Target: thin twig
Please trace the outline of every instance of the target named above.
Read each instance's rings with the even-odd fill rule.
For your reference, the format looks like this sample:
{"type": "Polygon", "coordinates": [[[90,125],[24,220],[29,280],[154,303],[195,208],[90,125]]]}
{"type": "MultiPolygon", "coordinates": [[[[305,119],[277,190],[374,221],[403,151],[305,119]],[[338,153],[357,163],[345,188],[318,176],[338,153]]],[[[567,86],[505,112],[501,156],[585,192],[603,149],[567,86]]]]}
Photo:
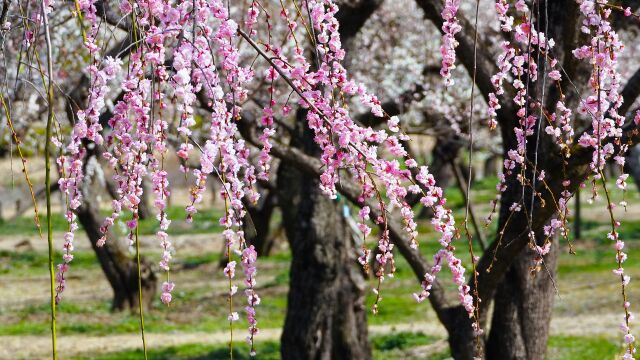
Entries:
{"type": "Polygon", "coordinates": [[[57,360],[56,343],[56,301],[53,246],[51,207],[51,191],[50,187],[51,181],[51,166],[50,162],[51,148],[51,140],[54,117],[53,102],[53,82],[52,77],[53,73],[52,50],[48,19],[44,0],[42,0],[41,5],[47,52],[47,62],[48,84],[47,88],[48,110],[45,145],[45,176],[46,198],[47,237],[48,245],[48,261],[50,280],[51,334],[52,340],[52,359],[57,360]]]}

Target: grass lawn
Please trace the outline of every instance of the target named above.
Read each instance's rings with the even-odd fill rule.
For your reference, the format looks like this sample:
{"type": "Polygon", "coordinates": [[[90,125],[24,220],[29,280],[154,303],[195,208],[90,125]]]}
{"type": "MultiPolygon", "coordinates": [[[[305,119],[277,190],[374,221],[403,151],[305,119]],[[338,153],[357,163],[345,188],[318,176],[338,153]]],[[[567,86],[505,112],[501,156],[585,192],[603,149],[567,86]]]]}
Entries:
{"type": "MultiPolygon", "coordinates": [[[[584,202],[583,239],[574,241],[577,255],[569,255],[566,243],[562,241],[558,283],[562,298],[555,303],[554,316],[577,317],[605,312],[620,313],[618,289],[610,271],[615,267],[614,253],[610,242],[604,240],[608,231],[606,216],[601,216],[603,204],[589,204],[584,202]]],[[[177,254],[171,276],[177,285],[171,307],[163,306],[156,298],[153,308],[145,314],[146,330],[151,333],[223,332],[227,330],[226,285],[218,265],[220,248],[209,251],[187,249],[177,254]]],[[[77,249],[69,274],[68,291],[58,309],[58,330],[60,335],[85,335],[138,334],[138,316],[128,313],[111,313],[110,308],[111,291],[98,266],[93,251],[77,249]]],[[[49,335],[47,254],[42,251],[24,251],[0,250],[0,289],[5,295],[0,301],[0,335],[49,335]]],[[[437,320],[427,301],[417,305],[411,295],[420,288],[414,274],[404,259],[397,255],[397,273],[383,283],[380,311],[377,316],[369,315],[368,320],[371,326],[420,322],[434,324],[437,320]]],[[[281,328],[284,321],[289,274],[290,254],[284,249],[271,256],[258,259],[258,290],[263,300],[258,309],[259,326],[264,329],[281,328]]],[[[422,333],[396,331],[383,335],[371,335],[371,342],[375,359],[447,359],[449,355],[444,338],[422,333]]],[[[549,341],[548,359],[611,359],[622,350],[617,329],[606,329],[603,336],[555,333],[549,341]]],[[[186,344],[149,350],[150,359],[228,359],[228,348],[223,345],[186,344]]],[[[184,210],[180,207],[170,207],[168,216],[173,219],[172,235],[208,234],[221,232],[217,220],[221,212],[215,209],[200,211],[191,225],[184,222],[184,210]]],[[[627,245],[629,260],[625,265],[626,271],[636,278],[640,273],[640,242],[632,239],[640,239],[640,220],[632,219],[621,224],[620,232],[627,245]]],[[[474,185],[473,195],[480,220],[486,214],[488,201],[495,196],[495,181],[488,179],[474,185]]],[[[32,218],[24,217],[12,222],[0,222],[0,236],[36,236],[32,218]]],[[[428,220],[419,220],[421,251],[428,259],[440,248],[435,235],[428,220]]],[[[142,356],[138,349],[80,356],[76,359],[138,359],[142,356]]],[[[263,341],[258,344],[258,359],[279,359],[279,343],[272,341],[263,341]]],[[[464,201],[457,189],[448,189],[447,196],[457,218],[463,218],[464,201]]],[[[149,219],[141,222],[141,233],[148,235],[157,231],[157,220],[149,219]]],[[[450,280],[450,273],[446,270],[441,273],[442,282],[455,302],[455,287],[450,280]]],[[[237,343],[234,359],[248,359],[248,349],[245,343],[237,343]]],[[[54,229],[60,233],[66,229],[66,222],[60,216],[54,216],[54,229]]],[[[159,258],[158,249],[145,249],[144,254],[155,263],[159,258]]],[[[460,242],[458,253],[467,267],[470,258],[460,242]]],[[[640,294],[632,284],[629,294],[633,302],[640,294]]],[[[367,291],[367,307],[373,305],[374,293],[367,291]]],[[[626,198],[639,198],[632,185],[626,198]]],[[[485,236],[490,240],[495,229],[489,227],[485,236]]],[[[368,237],[369,246],[374,247],[375,234],[368,237]]],[[[236,327],[246,328],[246,320],[241,320],[236,327]]],[[[638,215],[640,207],[629,211],[638,215]]],[[[368,288],[373,288],[373,280],[369,279],[368,288]]]]}
{"type": "MultiPolygon", "coordinates": [[[[424,359],[437,360],[452,359],[448,350],[427,353],[414,350],[418,347],[426,347],[437,342],[441,343],[445,340],[420,333],[401,332],[387,335],[371,336],[371,344],[375,360],[397,359],[424,359]]],[[[605,338],[597,337],[555,336],[549,340],[549,346],[547,354],[549,360],[575,360],[596,359],[601,360],[614,359],[620,347],[605,338]]],[[[200,344],[188,344],[148,350],[149,359],[162,360],[182,360],[229,359],[229,349],[227,345],[211,346],[200,344]]],[[[262,360],[273,360],[280,359],[279,343],[271,341],[256,343],[257,354],[255,358],[249,357],[249,346],[244,343],[234,343],[234,359],[245,360],[253,359],[262,360]]],[[[98,355],[97,356],[87,355],[75,357],[74,360],[139,360],[142,356],[142,350],[130,350],[98,355]]]]}

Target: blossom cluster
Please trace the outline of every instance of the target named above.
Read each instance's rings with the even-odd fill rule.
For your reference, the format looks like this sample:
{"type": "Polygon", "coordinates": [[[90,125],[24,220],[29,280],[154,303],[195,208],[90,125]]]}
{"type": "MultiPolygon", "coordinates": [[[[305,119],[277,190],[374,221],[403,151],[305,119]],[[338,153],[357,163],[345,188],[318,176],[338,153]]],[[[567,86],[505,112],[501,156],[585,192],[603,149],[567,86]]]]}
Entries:
{"type": "Polygon", "coordinates": [[[453,251],[452,241],[458,236],[458,232],[455,226],[455,221],[451,210],[444,207],[446,200],[444,197],[442,189],[436,185],[434,177],[429,172],[427,166],[421,166],[416,179],[424,188],[424,194],[420,201],[423,205],[432,209],[434,214],[431,222],[435,231],[439,233],[440,237],[439,241],[442,247],[434,256],[434,264],[429,273],[425,274],[424,279],[421,284],[422,291],[413,295],[417,302],[421,302],[429,296],[437,274],[441,271],[442,263],[446,261],[453,276],[453,281],[458,287],[458,292],[459,300],[471,318],[474,316],[475,307],[473,303],[473,298],[470,294],[470,288],[466,283],[464,274],[465,270],[460,259],[456,257],[453,251]]]}
{"type": "Polygon", "coordinates": [[[446,0],[441,15],[443,19],[442,32],[443,30],[442,43],[440,50],[442,57],[442,65],[440,73],[444,80],[446,86],[450,86],[454,84],[454,82],[451,78],[451,72],[455,67],[455,63],[456,57],[455,50],[458,44],[457,40],[455,38],[456,33],[460,32],[461,27],[456,17],[457,12],[460,5],[460,0],[446,0]]]}

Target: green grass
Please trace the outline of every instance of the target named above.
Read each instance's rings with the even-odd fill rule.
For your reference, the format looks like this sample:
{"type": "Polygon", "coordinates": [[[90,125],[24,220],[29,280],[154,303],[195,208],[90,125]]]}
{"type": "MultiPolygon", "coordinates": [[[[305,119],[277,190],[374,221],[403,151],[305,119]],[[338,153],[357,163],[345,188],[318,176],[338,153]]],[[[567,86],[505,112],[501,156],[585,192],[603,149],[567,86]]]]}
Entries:
{"type": "MultiPolygon", "coordinates": [[[[195,331],[226,331],[228,324],[220,320],[226,317],[225,299],[219,294],[212,294],[209,287],[174,291],[174,306],[167,308],[156,299],[152,310],[145,314],[146,329],[150,332],[195,331]],[[197,317],[197,322],[192,318],[184,320],[176,319],[175,314],[186,310],[179,307],[199,306],[205,304],[202,308],[202,315],[197,317]]],[[[59,333],[64,334],[82,334],[101,335],[123,333],[136,333],[138,328],[137,316],[126,312],[111,314],[109,298],[99,302],[92,302],[80,304],[64,301],[59,305],[59,333]]],[[[375,316],[369,314],[369,323],[374,324],[387,324],[407,322],[417,319],[425,319],[433,314],[427,302],[417,305],[410,294],[419,288],[412,272],[404,260],[399,260],[396,279],[390,279],[384,283],[382,300],[379,313],[375,316]]],[[[283,326],[286,309],[286,286],[288,282],[288,264],[284,255],[279,259],[262,260],[264,266],[272,267],[273,280],[263,283],[260,291],[263,301],[259,307],[259,321],[263,328],[277,328],[283,326]]],[[[14,335],[45,334],[49,331],[46,304],[41,304],[10,311],[14,319],[0,328],[0,335],[14,335]]],[[[190,258],[191,263],[207,263],[211,261],[218,262],[218,256],[204,256],[190,258]]],[[[374,301],[374,295],[367,287],[367,309],[370,309],[374,301]]],[[[243,318],[240,327],[245,327],[243,318]]]]}
{"type": "MultiPolygon", "coordinates": [[[[32,213],[30,216],[23,216],[13,219],[0,219],[0,236],[34,235],[38,234],[33,215],[32,213]]],[[[52,227],[54,231],[62,232],[67,230],[68,226],[67,222],[61,214],[53,214],[52,219],[52,227]]],[[[40,224],[44,227],[46,219],[41,213],[40,220],[40,224]]],[[[43,233],[47,230],[43,228],[43,233]]]]}
{"type": "MultiPolygon", "coordinates": [[[[171,307],[164,306],[156,296],[153,309],[145,313],[146,328],[148,332],[197,331],[213,332],[227,330],[228,324],[220,319],[226,318],[226,298],[218,291],[212,291],[211,282],[207,281],[195,287],[180,286],[173,292],[174,300],[171,307]],[[192,314],[186,318],[174,316],[181,313],[192,314]],[[203,314],[195,314],[193,310],[197,306],[203,314]]],[[[66,297],[58,306],[59,334],[82,334],[101,335],[123,333],[136,333],[138,329],[138,316],[128,312],[114,313],[110,312],[111,298],[75,303],[66,297]]],[[[282,326],[286,309],[286,289],[290,257],[287,253],[261,260],[260,276],[264,279],[259,289],[261,296],[266,299],[260,306],[259,320],[262,327],[275,328],[282,326]],[[275,278],[267,282],[266,278],[275,278]]],[[[6,317],[0,329],[0,335],[31,335],[45,334],[49,331],[48,318],[49,306],[44,303],[3,310],[0,306],[0,316],[6,317]]],[[[5,275],[19,281],[22,276],[39,277],[47,277],[46,256],[35,252],[15,252],[5,251],[0,254],[0,268],[5,275]]],[[[206,254],[188,256],[175,263],[181,263],[183,276],[193,279],[197,272],[216,270],[211,268],[212,263],[217,266],[220,257],[220,253],[206,254]],[[207,270],[194,267],[208,265],[207,270]]],[[[90,251],[76,251],[72,271],[91,271],[91,276],[103,276],[97,266],[94,253],[90,251]]],[[[216,274],[203,275],[214,279],[216,274]]],[[[242,319],[239,326],[247,327],[242,319]]],[[[242,305],[238,305],[238,311],[242,311],[242,305]]]]}
{"type": "MultiPolygon", "coordinates": [[[[561,276],[580,273],[588,273],[605,272],[610,273],[613,268],[617,267],[615,260],[615,251],[610,243],[609,246],[599,246],[593,249],[578,249],[576,255],[564,254],[561,255],[561,261],[559,265],[559,272],[561,276]]],[[[636,246],[626,246],[625,251],[631,260],[640,258],[640,249],[636,246]]],[[[640,262],[636,261],[629,261],[624,264],[625,269],[636,269],[640,268],[640,262]]]]}
{"type": "MultiPolygon", "coordinates": [[[[371,336],[371,346],[373,351],[374,359],[380,359],[405,358],[402,351],[417,346],[427,345],[440,339],[420,333],[401,332],[391,334],[375,336],[371,336]]],[[[173,346],[148,350],[148,358],[156,360],[175,360],[188,359],[192,360],[219,359],[229,359],[229,346],[220,344],[216,346],[197,344],[185,344],[187,345],[173,346]]],[[[280,359],[279,343],[274,341],[263,341],[256,344],[257,353],[255,359],[249,356],[249,346],[243,342],[234,343],[234,359],[246,360],[251,359],[263,360],[280,359]]],[[[142,355],[142,350],[129,350],[94,356],[79,356],[72,359],[79,360],[139,360],[142,355]]],[[[429,358],[434,360],[445,359],[449,356],[448,351],[429,358]]]]}
{"type": "MultiPolygon", "coordinates": [[[[62,335],[73,334],[80,334],[101,335],[131,333],[136,333],[139,329],[139,325],[137,316],[131,315],[116,314],[109,317],[109,321],[100,321],[88,320],[89,315],[97,316],[102,314],[101,318],[107,317],[109,313],[101,309],[97,310],[93,310],[86,308],[79,312],[68,312],[66,308],[61,303],[58,308],[58,327],[57,332],[62,335]],[[85,320],[68,321],[66,314],[81,314],[85,320]]],[[[42,316],[37,316],[38,320],[33,319],[34,315],[42,315],[47,313],[44,310],[37,313],[25,314],[22,310],[15,313],[19,320],[18,322],[4,324],[0,329],[0,336],[11,335],[43,335],[48,334],[50,330],[48,320],[42,316]]],[[[157,316],[150,315],[145,314],[145,318],[157,319],[157,316]]]]}
{"type": "MultiPolygon", "coordinates": [[[[581,225],[581,238],[584,240],[590,240],[595,241],[601,244],[609,244],[612,242],[607,238],[607,234],[611,231],[611,224],[604,209],[602,209],[602,214],[604,215],[600,221],[589,220],[583,219],[581,225]]],[[[628,240],[633,241],[636,239],[640,239],[640,221],[621,221],[620,227],[617,228],[620,238],[626,241],[628,240]]],[[[570,235],[570,239],[575,241],[574,227],[574,218],[569,218],[570,235]]]]}
{"type": "MultiPolygon", "coordinates": [[[[167,308],[155,300],[155,307],[145,315],[148,332],[197,331],[226,331],[227,323],[221,320],[226,316],[225,301],[221,294],[212,292],[210,286],[206,283],[201,286],[178,289],[174,294],[174,306],[167,308]],[[189,308],[195,306],[201,307],[201,315],[196,318],[182,319],[174,315],[185,312],[193,312],[189,308]]],[[[383,298],[377,315],[368,314],[369,324],[376,325],[421,321],[437,321],[428,302],[416,304],[411,294],[419,289],[414,273],[405,260],[398,256],[396,264],[397,270],[394,278],[387,279],[382,286],[383,298]]],[[[58,308],[61,334],[89,334],[96,335],[137,332],[137,316],[128,313],[110,314],[110,299],[75,304],[71,301],[63,301],[58,308]]],[[[259,318],[262,328],[276,328],[282,326],[286,310],[286,290],[289,279],[289,269],[290,253],[284,252],[260,260],[262,269],[260,275],[262,280],[259,291],[263,300],[259,308],[259,318]]],[[[565,254],[560,258],[559,272],[567,277],[573,274],[602,272],[608,274],[613,267],[613,251],[605,245],[587,249],[580,249],[576,256],[565,254]]],[[[2,312],[13,317],[0,328],[0,335],[44,334],[48,332],[47,319],[48,305],[40,304],[2,312]]],[[[46,258],[36,253],[3,252],[2,264],[11,264],[10,273],[14,274],[26,271],[35,272],[39,275],[46,269],[46,258]]],[[[220,254],[206,254],[185,256],[180,262],[186,266],[184,272],[199,272],[203,269],[192,269],[197,266],[218,263],[220,254]]],[[[74,261],[74,269],[88,269],[95,264],[95,256],[89,251],[76,252],[78,262],[74,261]]],[[[439,246],[435,241],[422,242],[420,250],[429,258],[439,246]]],[[[442,274],[443,284],[455,295],[455,286],[449,281],[450,273],[445,269],[442,274]]],[[[373,284],[370,280],[367,290],[367,311],[373,305],[374,295],[370,290],[373,284]]],[[[640,258],[640,248],[630,246],[628,250],[631,258],[640,258]]],[[[468,254],[462,250],[458,252],[464,262],[468,263],[468,254]]],[[[627,268],[640,268],[640,263],[628,262],[627,268]]],[[[94,276],[102,276],[97,271],[94,276]]]]}
{"type": "MultiPolygon", "coordinates": [[[[549,341],[547,356],[548,360],[573,360],[596,359],[600,360],[615,359],[616,354],[622,351],[619,345],[603,337],[553,336],[549,341]]],[[[370,340],[374,359],[380,360],[387,359],[409,359],[406,351],[414,347],[429,345],[441,339],[421,333],[399,332],[383,335],[371,336],[370,340]]],[[[149,358],[157,360],[183,360],[228,359],[230,354],[227,346],[223,344],[216,345],[192,344],[182,345],[151,349],[148,352],[149,358]]],[[[73,357],[76,360],[137,360],[141,358],[142,350],[128,350],[99,355],[89,355],[73,357]]],[[[256,343],[257,355],[254,359],[261,360],[280,359],[279,344],[275,340],[256,343]]],[[[234,359],[250,360],[249,349],[248,344],[238,342],[234,344],[234,359]]],[[[428,355],[430,360],[442,360],[450,358],[450,352],[446,350],[442,352],[428,355]]]]}
{"type": "MultiPolygon", "coordinates": [[[[186,215],[184,207],[176,206],[172,206],[167,209],[167,217],[173,221],[168,230],[169,235],[205,233],[221,233],[223,228],[219,223],[219,219],[223,214],[223,210],[213,209],[206,209],[200,210],[194,215],[192,223],[187,223],[185,220],[186,215]]],[[[140,223],[139,232],[144,235],[155,234],[159,229],[159,223],[153,216],[152,218],[143,220],[140,223]]],[[[126,212],[120,217],[123,219],[130,219],[131,215],[126,212]]]]}
{"type": "MultiPolygon", "coordinates": [[[[193,360],[218,359],[229,359],[229,348],[225,345],[214,346],[199,344],[188,344],[186,345],[174,346],[148,350],[148,358],[156,360],[172,360],[189,359],[193,360]]],[[[257,356],[253,357],[249,356],[250,348],[245,342],[234,343],[234,353],[233,358],[239,360],[247,360],[251,359],[264,360],[279,359],[279,344],[275,342],[261,342],[257,344],[257,356]]],[[[137,360],[142,359],[143,355],[141,350],[131,350],[95,356],[79,356],[72,359],[79,360],[137,360]]]]}
{"type": "MultiPolygon", "coordinates": [[[[172,224],[167,232],[171,235],[203,233],[215,232],[218,233],[223,230],[218,221],[223,212],[217,209],[208,209],[200,210],[193,218],[193,222],[188,224],[185,220],[185,212],[183,207],[179,206],[172,206],[167,209],[167,217],[172,220],[172,224]]],[[[8,220],[0,220],[0,236],[37,235],[38,233],[32,214],[8,220]]],[[[154,215],[151,218],[140,221],[139,233],[143,235],[155,234],[159,229],[159,224],[154,215]]],[[[68,228],[68,223],[61,214],[54,214],[52,217],[52,227],[54,232],[65,232],[68,228]]],[[[131,218],[131,213],[126,211],[121,214],[120,218],[112,228],[121,233],[125,233],[126,229],[125,222],[131,218]]],[[[106,216],[110,215],[109,211],[103,210],[101,215],[106,216]]],[[[41,215],[40,223],[44,223],[44,217],[41,215]]]]}
{"type": "MultiPolygon", "coordinates": [[[[174,293],[174,305],[168,309],[156,299],[154,308],[145,315],[147,328],[149,332],[193,331],[226,331],[227,323],[221,320],[226,317],[225,300],[221,294],[213,292],[207,282],[201,286],[184,288],[179,287],[174,293]],[[202,315],[196,318],[182,319],[174,315],[193,311],[188,308],[198,306],[202,315]]],[[[376,316],[369,314],[369,323],[375,325],[390,324],[417,321],[437,321],[428,303],[416,304],[411,294],[419,289],[414,273],[405,260],[398,255],[396,264],[397,270],[394,278],[387,279],[382,286],[383,299],[380,304],[380,311],[376,316]]],[[[135,333],[137,329],[137,316],[126,313],[110,314],[110,299],[101,299],[77,304],[71,301],[63,301],[58,308],[61,334],[91,334],[96,335],[120,333],[135,333]]],[[[260,259],[260,291],[263,301],[259,308],[259,318],[262,328],[276,328],[282,326],[286,309],[286,290],[289,279],[290,253],[280,252],[273,256],[260,259]]],[[[592,248],[579,249],[577,255],[562,254],[559,269],[561,276],[573,276],[577,274],[602,272],[608,274],[614,266],[612,249],[608,246],[597,245],[592,248]]],[[[45,303],[10,310],[0,311],[0,315],[11,316],[0,328],[0,335],[44,334],[48,332],[47,320],[48,307],[45,303]]],[[[32,252],[21,253],[4,251],[0,253],[0,272],[19,278],[24,273],[40,276],[45,276],[47,256],[32,252]]],[[[185,274],[203,271],[194,267],[217,263],[220,257],[216,252],[190,255],[178,260],[184,267],[185,274]]],[[[96,267],[95,256],[92,251],[77,251],[73,271],[93,269],[95,276],[102,276],[96,267]]],[[[441,246],[433,240],[422,241],[420,250],[428,259],[441,246]]],[[[447,269],[442,272],[443,285],[456,294],[447,269]]],[[[367,288],[367,309],[371,308],[374,298],[371,288],[373,284],[370,279],[367,288]]],[[[631,245],[627,248],[630,258],[640,258],[640,247],[631,245]]],[[[639,262],[628,262],[625,267],[631,269],[640,267],[639,262]]],[[[468,264],[468,254],[460,249],[459,254],[463,261],[468,264]]],[[[215,278],[216,274],[204,276],[215,278]]]]}
{"type": "Polygon", "coordinates": [[[617,354],[623,350],[621,346],[603,337],[594,336],[588,337],[566,336],[554,336],[549,339],[547,356],[549,360],[573,360],[596,359],[600,360],[615,359],[617,354]]]}
{"type": "Polygon", "coordinates": [[[409,332],[400,332],[398,333],[381,335],[372,337],[371,341],[373,349],[381,351],[386,351],[396,349],[403,349],[427,344],[440,339],[432,336],[428,336],[420,332],[415,333],[409,332]]]}
{"type": "MultiPolygon", "coordinates": [[[[30,274],[47,269],[48,261],[48,255],[44,252],[38,252],[30,250],[26,251],[16,251],[0,250],[0,274],[7,274],[11,273],[18,274],[30,274]]],[[[93,251],[74,251],[73,267],[83,269],[92,268],[97,265],[97,259],[93,251]]],[[[54,255],[56,259],[62,259],[62,253],[57,251],[54,255]]]]}
{"type": "MultiPolygon", "coordinates": [[[[150,333],[185,332],[214,332],[227,330],[225,301],[222,295],[211,290],[210,282],[220,274],[207,274],[202,276],[210,280],[202,286],[183,289],[179,286],[174,295],[174,305],[169,308],[162,306],[156,298],[154,309],[145,314],[146,328],[150,333]],[[181,314],[188,312],[198,306],[198,315],[185,318],[181,314]]],[[[385,281],[382,288],[383,298],[378,316],[368,315],[369,324],[373,325],[406,323],[416,321],[437,321],[428,302],[417,305],[410,294],[419,289],[414,272],[399,254],[396,258],[396,277],[385,281]]],[[[138,333],[138,316],[127,313],[111,314],[109,299],[75,304],[70,301],[62,301],[59,308],[59,334],[84,334],[97,335],[138,333]]],[[[259,260],[260,295],[264,299],[257,310],[261,328],[282,328],[286,309],[286,290],[289,280],[290,253],[284,251],[259,260]]],[[[608,275],[615,265],[611,241],[605,240],[607,223],[605,218],[601,221],[583,221],[583,238],[596,240],[587,248],[580,247],[576,256],[564,254],[560,257],[559,269],[560,276],[576,277],[581,274],[608,275]]],[[[555,336],[549,340],[549,359],[609,359],[622,350],[621,345],[602,337],[585,337],[555,336]]],[[[45,335],[49,332],[47,304],[38,304],[10,310],[0,310],[0,321],[6,320],[0,328],[0,335],[45,335]]],[[[439,339],[418,333],[397,333],[370,337],[375,359],[407,358],[405,350],[432,343],[439,339]]],[[[22,276],[45,276],[48,258],[45,253],[33,252],[0,251],[0,275],[18,279],[22,276]]],[[[223,345],[185,345],[150,350],[150,359],[228,359],[228,349],[223,345]]],[[[192,224],[185,224],[183,207],[170,207],[169,215],[174,221],[171,228],[173,234],[217,233],[221,231],[216,219],[222,214],[217,210],[205,210],[196,215],[192,224]]],[[[221,257],[217,252],[176,256],[176,261],[186,273],[192,269],[217,263],[221,257]]],[[[437,236],[427,220],[419,220],[421,251],[428,260],[440,247],[437,236]]],[[[630,259],[640,259],[640,248],[633,239],[640,238],[640,222],[630,221],[623,223],[619,230],[628,245],[627,249],[630,259]]],[[[36,234],[32,218],[24,217],[11,224],[0,222],[0,235],[36,234]]],[[[101,276],[93,251],[76,251],[72,271],[93,270],[96,276],[101,276]]],[[[484,180],[474,184],[474,203],[492,199],[495,194],[495,181],[484,180]]],[[[278,342],[261,342],[257,359],[278,359],[279,355],[278,342]]],[[[133,350],[78,359],[140,359],[140,351],[133,350]]],[[[446,191],[457,218],[461,220],[464,201],[456,188],[446,191]]],[[[157,220],[150,219],[140,222],[141,234],[153,234],[157,229],[157,220]]],[[[234,358],[248,359],[248,349],[244,343],[239,343],[234,358]]],[[[458,254],[467,266],[469,259],[464,243],[458,243],[458,254]]],[[[441,278],[445,287],[454,289],[448,269],[444,269],[441,278]]],[[[64,231],[67,225],[63,218],[54,218],[54,231],[64,231]]],[[[371,308],[374,299],[370,290],[373,284],[370,278],[367,288],[367,309],[371,308]]],[[[626,269],[640,268],[640,262],[631,261],[625,264],[626,269]]],[[[429,359],[445,359],[449,357],[449,351],[434,355],[429,359]]],[[[376,237],[372,235],[367,239],[369,247],[373,249],[376,237]]],[[[241,320],[237,327],[246,328],[245,320],[241,320]]],[[[157,254],[149,254],[155,262],[157,254]]],[[[584,211],[593,211],[588,205],[584,211]]]]}

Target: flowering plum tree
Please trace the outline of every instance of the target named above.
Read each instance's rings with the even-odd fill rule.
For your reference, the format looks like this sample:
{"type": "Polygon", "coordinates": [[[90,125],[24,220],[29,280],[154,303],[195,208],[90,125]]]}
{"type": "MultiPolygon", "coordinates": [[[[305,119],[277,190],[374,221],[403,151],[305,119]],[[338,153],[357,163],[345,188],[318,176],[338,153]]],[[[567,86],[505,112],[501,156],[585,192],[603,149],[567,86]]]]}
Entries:
{"type": "MultiPolygon", "coordinates": [[[[407,260],[420,283],[413,295],[418,303],[427,299],[447,331],[454,358],[544,359],[553,299],[559,238],[568,239],[569,201],[578,188],[590,185],[595,200],[603,191],[611,228],[614,280],[619,283],[625,360],[635,356],[628,274],[624,273],[625,254],[604,165],[611,161],[623,169],[627,151],[638,142],[640,117],[632,108],[640,92],[640,72],[626,74],[634,59],[625,55],[624,37],[637,26],[639,1],[573,0],[491,1],[490,12],[479,1],[425,0],[385,2],[381,0],[203,1],[102,1],[78,0],[67,3],[44,0],[37,2],[4,2],[0,16],[3,57],[1,98],[8,132],[17,146],[38,123],[46,123],[47,192],[51,191],[50,157],[55,159],[68,224],[61,262],[53,270],[50,193],[47,197],[47,231],[50,248],[53,357],[55,352],[55,305],[63,299],[67,273],[72,271],[74,240],[79,221],[88,232],[107,275],[128,270],[124,277],[109,280],[139,294],[122,301],[139,305],[141,332],[146,358],[142,293],[153,293],[156,279],[140,255],[138,231],[144,192],[150,193],[159,225],[156,236],[163,255],[157,266],[164,272],[160,300],[170,305],[175,286],[169,275],[174,250],[167,231],[171,223],[166,211],[170,193],[169,172],[180,171],[192,181],[185,209],[187,221],[196,216],[209,181],[218,181],[225,212],[221,218],[226,258],[221,275],[228,279],[228,320],[232,339],[241,308],[249,325],[246,338],[254,355],[261,298],[257,292],[257,252],[245,233],[253,207],[260,201],[259,182],[274,185],[292,254],[290,293],[282,343],[283,358],[370,358],[364,304],[365,279],[356,264],[373,275],[374,315],[383,305],[384,286],[394,275],[396,252],[407,260]],[[486,249],[474,248],[470,197],[474,152],[483,143],[500,147],[504,161],[487,226],[498,212],[496,236],[486,249]],[[438,137],[436,149],[452,149],[445,162],[452,164],[460,148],[467,147],[466,212],[457,223],[443,193],[441,173],[422,164],[410,135],[422,132],[438,137]],[[110,215],[101,220],[94,203],[90,182],[101,173],[101,163],[113,171],[114,192],[110,215]],[[427,208],[440,248],[428,262],[419,251],[415,206],[427,208]],[[136,262],[114,263],[113,225],[124,220],[136,253],[136,262]],[[335,200],[339,195],[358,208],[358,245],[339,205],[335,200]],[[451,273],[458,301],[451,305],[441,282],[445,265],[451,273]],[[471,256],[469,273],[458,256],[457,241],[471,256]],[[173,153],[180,159],[180,169],[167,168],[166,159],[173,153]],[[15,112],[35,102],[35,115],[15,112]],[[429,38],[424,30],[436,27],[443,36],[429,38]],[[480,137],[499,131],[500,142],[480,137]],[[398,30],[380,33],[383,26],[398,30]]],[[[624,192],[627,176],[624,171],[614,183],[624,192]]]]}

